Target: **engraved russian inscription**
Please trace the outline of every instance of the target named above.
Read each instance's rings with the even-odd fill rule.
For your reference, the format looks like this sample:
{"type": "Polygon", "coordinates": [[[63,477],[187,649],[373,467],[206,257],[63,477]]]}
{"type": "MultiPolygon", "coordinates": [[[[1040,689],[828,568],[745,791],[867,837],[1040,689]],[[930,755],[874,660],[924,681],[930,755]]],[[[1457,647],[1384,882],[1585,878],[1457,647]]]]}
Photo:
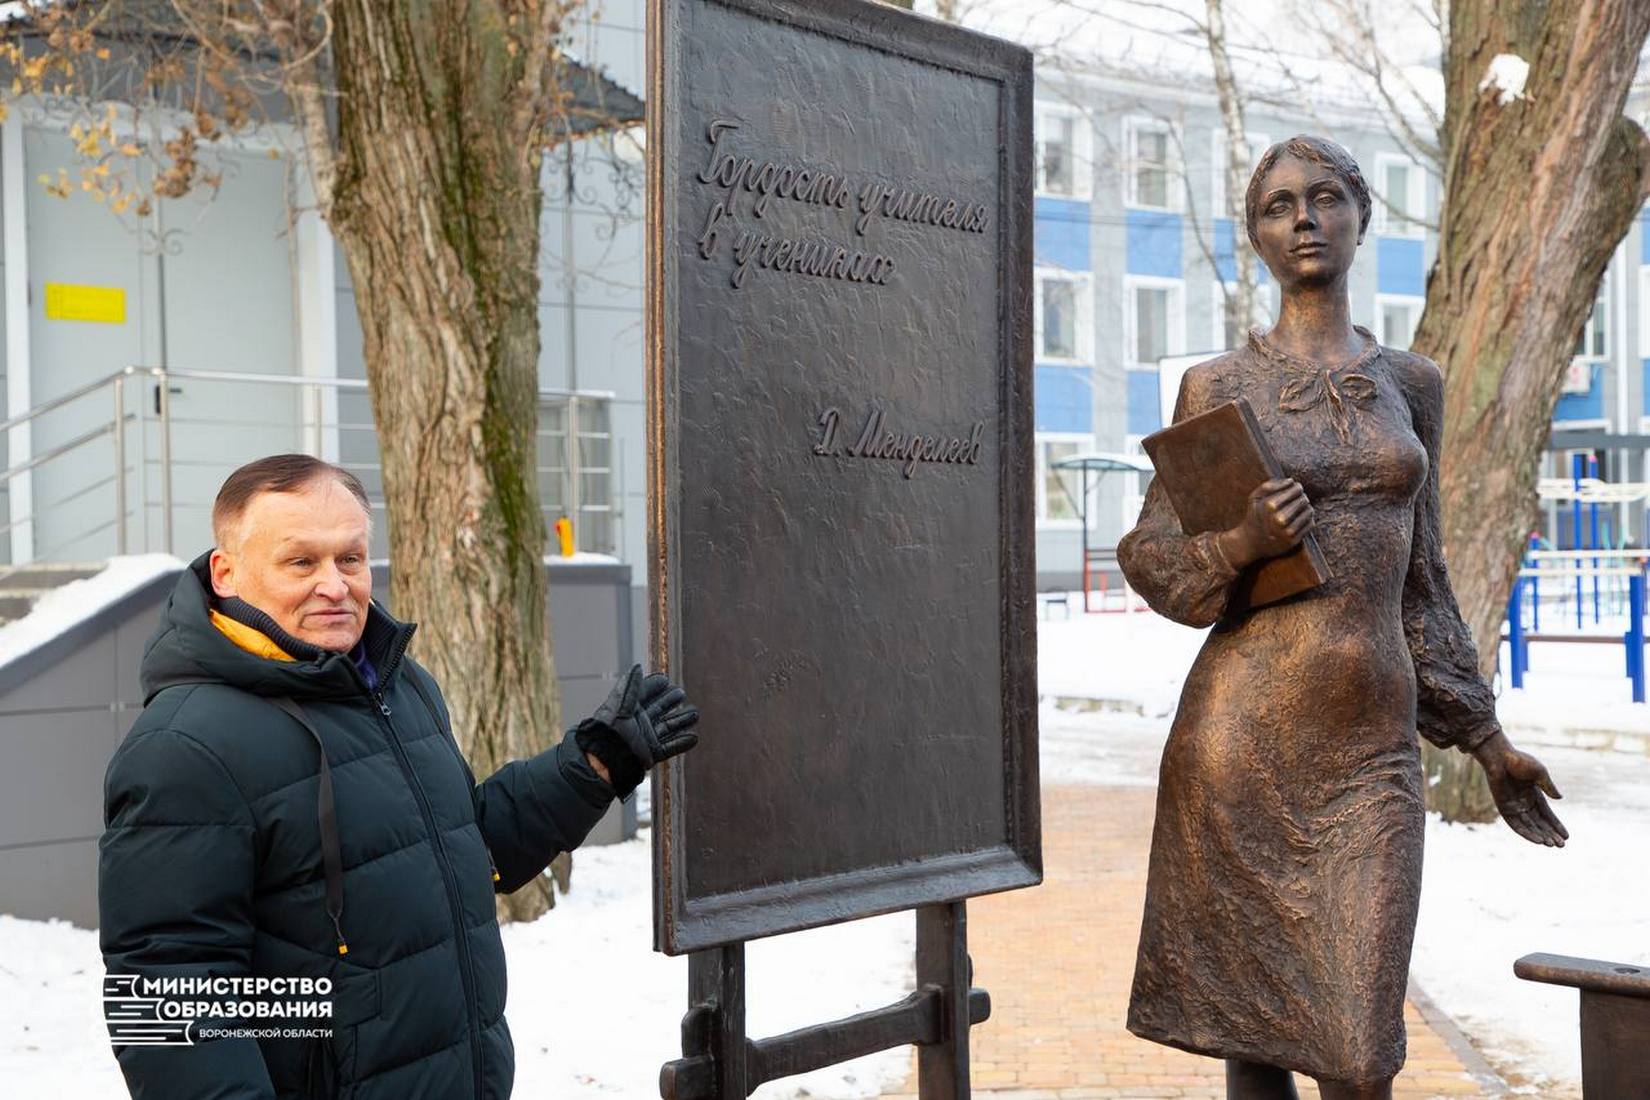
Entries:
{"type": "Polygon", "coordinates": [[[852,232],[863,237],[877,218],[983,235],[991,225],[989,205],[875,179],[855,187],[841,169],[749,154],[733,148],[743,124],[730,118],[714,118],[706,125],[707,158],[693,178],[721,195],[710,204],[697,239],[698,255],[705,261],[715,260],[727,244],[732,256],[731,286],[743,289],[751,268],[885,287],[896,273],[896,258],[880,252],[850,248],[824,233],[795,235],[768,232],[740,225],[740,194],[750,195],[749,212],[758,220],[768,216],[775,198],[822,210],[852,213],[852,232]]]}

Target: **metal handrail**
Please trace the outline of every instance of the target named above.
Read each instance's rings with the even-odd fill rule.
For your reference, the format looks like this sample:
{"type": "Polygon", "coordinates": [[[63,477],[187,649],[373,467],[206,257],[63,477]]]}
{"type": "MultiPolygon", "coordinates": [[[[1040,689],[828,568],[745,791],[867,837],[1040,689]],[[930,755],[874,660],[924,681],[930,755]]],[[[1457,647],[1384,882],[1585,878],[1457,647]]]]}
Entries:
{"type": "Polygon", "coordinates": [[[111,384],[117,379],[126,377],[138,372],[139,368],[128,367],[82,386],[32,408],[17,416],[0,423],[0,433],[32,421],[40,416],[70,403],[111,384]]]}
{"type": "MultiPolygon", "coordinates": [[[[48,414],[107,389],[112,391],[114,409],[109,421],[0,472],[0,487],[8,486],[20,476],[112,434],[115,453],[115,474],[71,494],[67,501],[115,481],[116,517],[76,536],[72,542],[115,526],[118,553],[128,552],[127,422],[136,420],[141,428],[148,423],[147,415],[126,413],[126,381],[139,376],[157,382],[158,460],[138,456],[138,470],[159,466],[162,547],[170,553],[173,546],[173,514],[179,503],[173,500],[172,474],[175,467],[213,464],[172,458],[172,429],[175,424],[205,423],[194,418],[172,418],[170,406],[170,382],[191,381],[313,387],[315,440],[318,446],[324,426],[322,393],[369,391],[368,380],[131,365],[91,381],[0,422],[0,435],[34,422],[48,414]]],[[[579,403],[612,403],[617,397],[613,392],[542,387],[535,392],[539,405],[566,403],[566,419],[561,431],[536,431],[536,436],[562,439],[565,466],[535,467],[538,473],[560,473],[567,481],[563,504],[572,516],[585,511],[615,514],[612,504],[582,505],[582,473],[613,474],[612,465],[583,465],[579,449],[584,441],[612,442],[612,432],[579,432],[579,403]]],[[[24,524],[33,524],[47,510],[35,506],[26,517],[8,516],[0,534],[7,536],[24,524]]],[[[338,422],[332,426],[337,431],[376,430],[376,425],[338,422]]],[[[147,486],[144,493],[146,511],[148,499],[147,486]]]]}

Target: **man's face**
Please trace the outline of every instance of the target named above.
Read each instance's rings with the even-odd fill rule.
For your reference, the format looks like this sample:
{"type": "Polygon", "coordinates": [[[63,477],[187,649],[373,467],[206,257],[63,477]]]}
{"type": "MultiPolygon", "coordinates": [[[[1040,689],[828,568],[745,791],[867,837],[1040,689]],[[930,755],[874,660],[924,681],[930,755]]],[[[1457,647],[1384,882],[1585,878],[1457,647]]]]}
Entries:
{"type": "Polygon", "coordinates": [[[371,575],[368,564],[369,516],[351,492],[331,477],[321,477],[296,492],[265,492],[255,496],[210,559],[213,587],[218,597],[238,597],[269,615],[290,635],[324,650],[346,652],[355,646],[364,631],[370,599],[371,575]]]}

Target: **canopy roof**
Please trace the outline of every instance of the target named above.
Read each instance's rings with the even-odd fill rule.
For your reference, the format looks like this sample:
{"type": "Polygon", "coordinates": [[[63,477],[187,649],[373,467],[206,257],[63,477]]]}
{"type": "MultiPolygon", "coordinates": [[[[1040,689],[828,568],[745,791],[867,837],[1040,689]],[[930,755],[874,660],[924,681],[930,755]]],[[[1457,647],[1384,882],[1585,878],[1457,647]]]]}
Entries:
{"type": "Polygon", "coordinates": [[[1101,472],[1132,472],[1151,473],[1155,471],[1149,460],[1143,456],[1104,452],[1082,452],[1056,461],[1051,464],[1054,469],[1076,469],[1101,472]]]}

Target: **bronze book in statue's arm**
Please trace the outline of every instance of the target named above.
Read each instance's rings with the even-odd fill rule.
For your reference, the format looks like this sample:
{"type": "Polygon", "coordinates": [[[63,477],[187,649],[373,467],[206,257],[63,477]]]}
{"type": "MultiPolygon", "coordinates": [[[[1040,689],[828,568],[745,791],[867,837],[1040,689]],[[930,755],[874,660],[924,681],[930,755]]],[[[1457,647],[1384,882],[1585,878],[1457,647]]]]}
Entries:
{"type": "MultiPolygon", "coordinates": [[[[1264,438],[1247,400],[1240,398],[1146,436],[1143,443],[1187,536],[1229,530],[1244,521],[1251,491],[1266,481],[1287,476],[1264,438]]],[[[1314,535],[1310,531],[1292,552],[1252,564],[1232,583],[1228,614],[1259,608],[1325,583],[1331,575],[1314,535]]]]}

